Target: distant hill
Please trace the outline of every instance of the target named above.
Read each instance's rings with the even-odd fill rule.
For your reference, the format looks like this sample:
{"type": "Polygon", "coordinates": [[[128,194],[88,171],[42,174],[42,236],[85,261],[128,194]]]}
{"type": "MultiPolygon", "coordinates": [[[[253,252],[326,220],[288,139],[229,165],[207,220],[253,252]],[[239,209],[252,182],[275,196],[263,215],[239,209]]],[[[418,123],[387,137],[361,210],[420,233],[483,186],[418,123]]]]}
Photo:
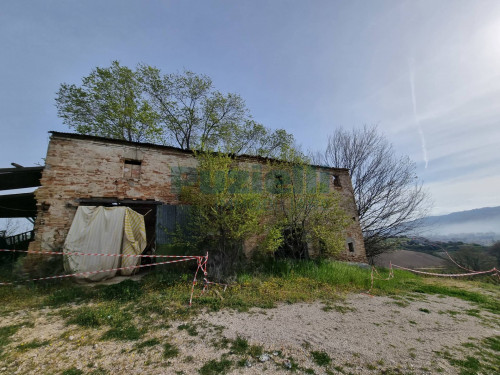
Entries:
{"type": "Polygon", "coordinates": [[[500,206],[498,207],[488,207],[465,211],[451,213],[446,215],[432,216],[423,219],[423,224],[418,234],[429,239],[444,241],[461,241],[471,243],[477,243],[485,245],[490,245],[496,241],[500,241],[500,206]]]}

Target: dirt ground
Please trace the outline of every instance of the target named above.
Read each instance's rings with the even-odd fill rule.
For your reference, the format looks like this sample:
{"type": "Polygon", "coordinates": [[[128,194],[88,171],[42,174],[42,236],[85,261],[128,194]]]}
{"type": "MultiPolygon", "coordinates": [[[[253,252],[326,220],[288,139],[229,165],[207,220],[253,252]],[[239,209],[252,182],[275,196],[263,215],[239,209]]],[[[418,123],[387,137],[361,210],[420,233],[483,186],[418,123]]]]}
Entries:
{"type": "Polygon", "coordinates": [[[178,329],[183,322],[170,322],[149,327],[147,334],[140,341],[99,341],[103,329],[88,329],[66,324],[55,310],[46,309],[12,314],[1,318],[0,327],[26,322],[30,322],[11,337],[12,341],[4,349],[9,359],[0,365],[0,374],[61,374],[70,368],[79,369],[85,374],[196,374],[210,360],[228,359],[232,361],[231,374],[288,374],[291,370],[285,366],[292,364],[296,373],[323,374],[435,374],[455,374],[459,372],[436,352],[447,350],[452,352],[465,343],[500,334],[500,326],[497,316],[484,311],[478,311],[476,306],[456,298],[425,295],[401,297],[374,297],[363,294],[352,294],[336,304],[284,304],[272,309],[253,309],[248,312],[224,311],[199,315],[188,323],[194,330],[178,329]],[[250,345],[260,345],[269,358],[261,363],[258,357],[231,352],[231,341],[238,337],[245,338],[250,345]],[[327,365],[316,365],[311,352],[326,352],[333,362],[327,365]],[[180,350],[170,358],[165,357],[164,346],[166,342],[180,350]],[[34,340],[47,343],[39,347],[23,349],[23,345],[34,340]],[[140,342],[156,339],[151,345],[141,347],[140,342]]]}

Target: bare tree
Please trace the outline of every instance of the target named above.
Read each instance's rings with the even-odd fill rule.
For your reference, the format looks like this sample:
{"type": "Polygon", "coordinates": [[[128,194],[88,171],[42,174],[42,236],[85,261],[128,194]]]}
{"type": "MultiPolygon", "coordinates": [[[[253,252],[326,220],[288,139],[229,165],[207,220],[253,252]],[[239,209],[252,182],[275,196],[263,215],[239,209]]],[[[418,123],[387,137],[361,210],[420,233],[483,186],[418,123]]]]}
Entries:
{"type": "Polygon", "coordinates": [[[384,241],[387,237],[401,235],[412,231],[419,225],[419,221],[428,214],[429,204],[428,196],[416,174],[416,164],[407,156],[397,156],[392,146],[384,136],[379,133],[377,126],[366,126],[362,128],[347,130],[340,128],[336,129],[329,139],[323,162],[328,166],[340,168],[346,168],[350,170],[360,221],[364,237],[367,256],[371,263],[375,256],[389,250],[384,241]]]}

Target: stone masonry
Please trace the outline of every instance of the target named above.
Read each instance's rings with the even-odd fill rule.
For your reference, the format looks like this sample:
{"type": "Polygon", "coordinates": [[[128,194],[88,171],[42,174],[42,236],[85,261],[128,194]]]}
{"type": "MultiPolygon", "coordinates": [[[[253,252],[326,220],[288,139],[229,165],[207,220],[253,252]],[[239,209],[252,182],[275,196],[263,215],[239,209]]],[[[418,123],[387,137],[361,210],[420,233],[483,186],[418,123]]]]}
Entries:
{"type": "MultiPolygon", "coordinates": [[[[197,161],[192,152],[171,147],[142,143],[137,143],[91,136],[52,132],[49,144],[40,188],[35,193],[38,213],[35,225],[35,240],[30,244],[29,251],[45,251],[61,249],[75,213],[82,199],[94,199],[113,198],[119,200],[131,200],[175,205],[179,203],[179,184],[192,178],[190,174],[197,167],[197,161]]],[[[314,167],[318,180],[327,181],[330,190],[337,190],[341,196],[341,206],[352,220],[352,224],[346,231],[346,249],[339,257],[351,261],[366,261],[365,250],[350,178],[348,170],[320,167],[314,167]]],[[[265,166],[266,158],[243,156],[238,158],[239,163],[248,165],[249,170],[265,166]]],[[[255,241],[250,241],[245,246],[255,245],[255,241]]]]}

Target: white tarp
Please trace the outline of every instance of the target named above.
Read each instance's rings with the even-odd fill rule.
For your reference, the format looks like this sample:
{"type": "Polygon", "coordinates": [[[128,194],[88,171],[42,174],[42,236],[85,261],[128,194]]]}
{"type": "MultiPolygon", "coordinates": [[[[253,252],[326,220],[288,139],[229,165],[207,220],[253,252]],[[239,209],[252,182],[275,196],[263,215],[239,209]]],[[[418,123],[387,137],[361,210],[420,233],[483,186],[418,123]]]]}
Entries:
{"type": "MultiPolygon", "coordinates": [[[[134,246],[134,253],[139,254],[145,249],[145,233],[143,216],[126,207],[79,206],[64,244],[64,252],[98,253],[105,254],[120,254],[122,250],[125,222],[125,218],[128,210],[132,211],[136,219],[138,214],[142,220],[142,226],[137,237],[141,237],[138,245],[134,246]]],[[[76,273],[112,269],[121,267],[121,257],[66,255],[64,264],[66,272],[76,273]]],[[[110,271],[76,277],[84,280],[97,281],[114,277],[117,271],[110,271]]],[[[140,258],[127,258],[131,261],[125,262],[127,266],[137,264],[140,258]]]]}

